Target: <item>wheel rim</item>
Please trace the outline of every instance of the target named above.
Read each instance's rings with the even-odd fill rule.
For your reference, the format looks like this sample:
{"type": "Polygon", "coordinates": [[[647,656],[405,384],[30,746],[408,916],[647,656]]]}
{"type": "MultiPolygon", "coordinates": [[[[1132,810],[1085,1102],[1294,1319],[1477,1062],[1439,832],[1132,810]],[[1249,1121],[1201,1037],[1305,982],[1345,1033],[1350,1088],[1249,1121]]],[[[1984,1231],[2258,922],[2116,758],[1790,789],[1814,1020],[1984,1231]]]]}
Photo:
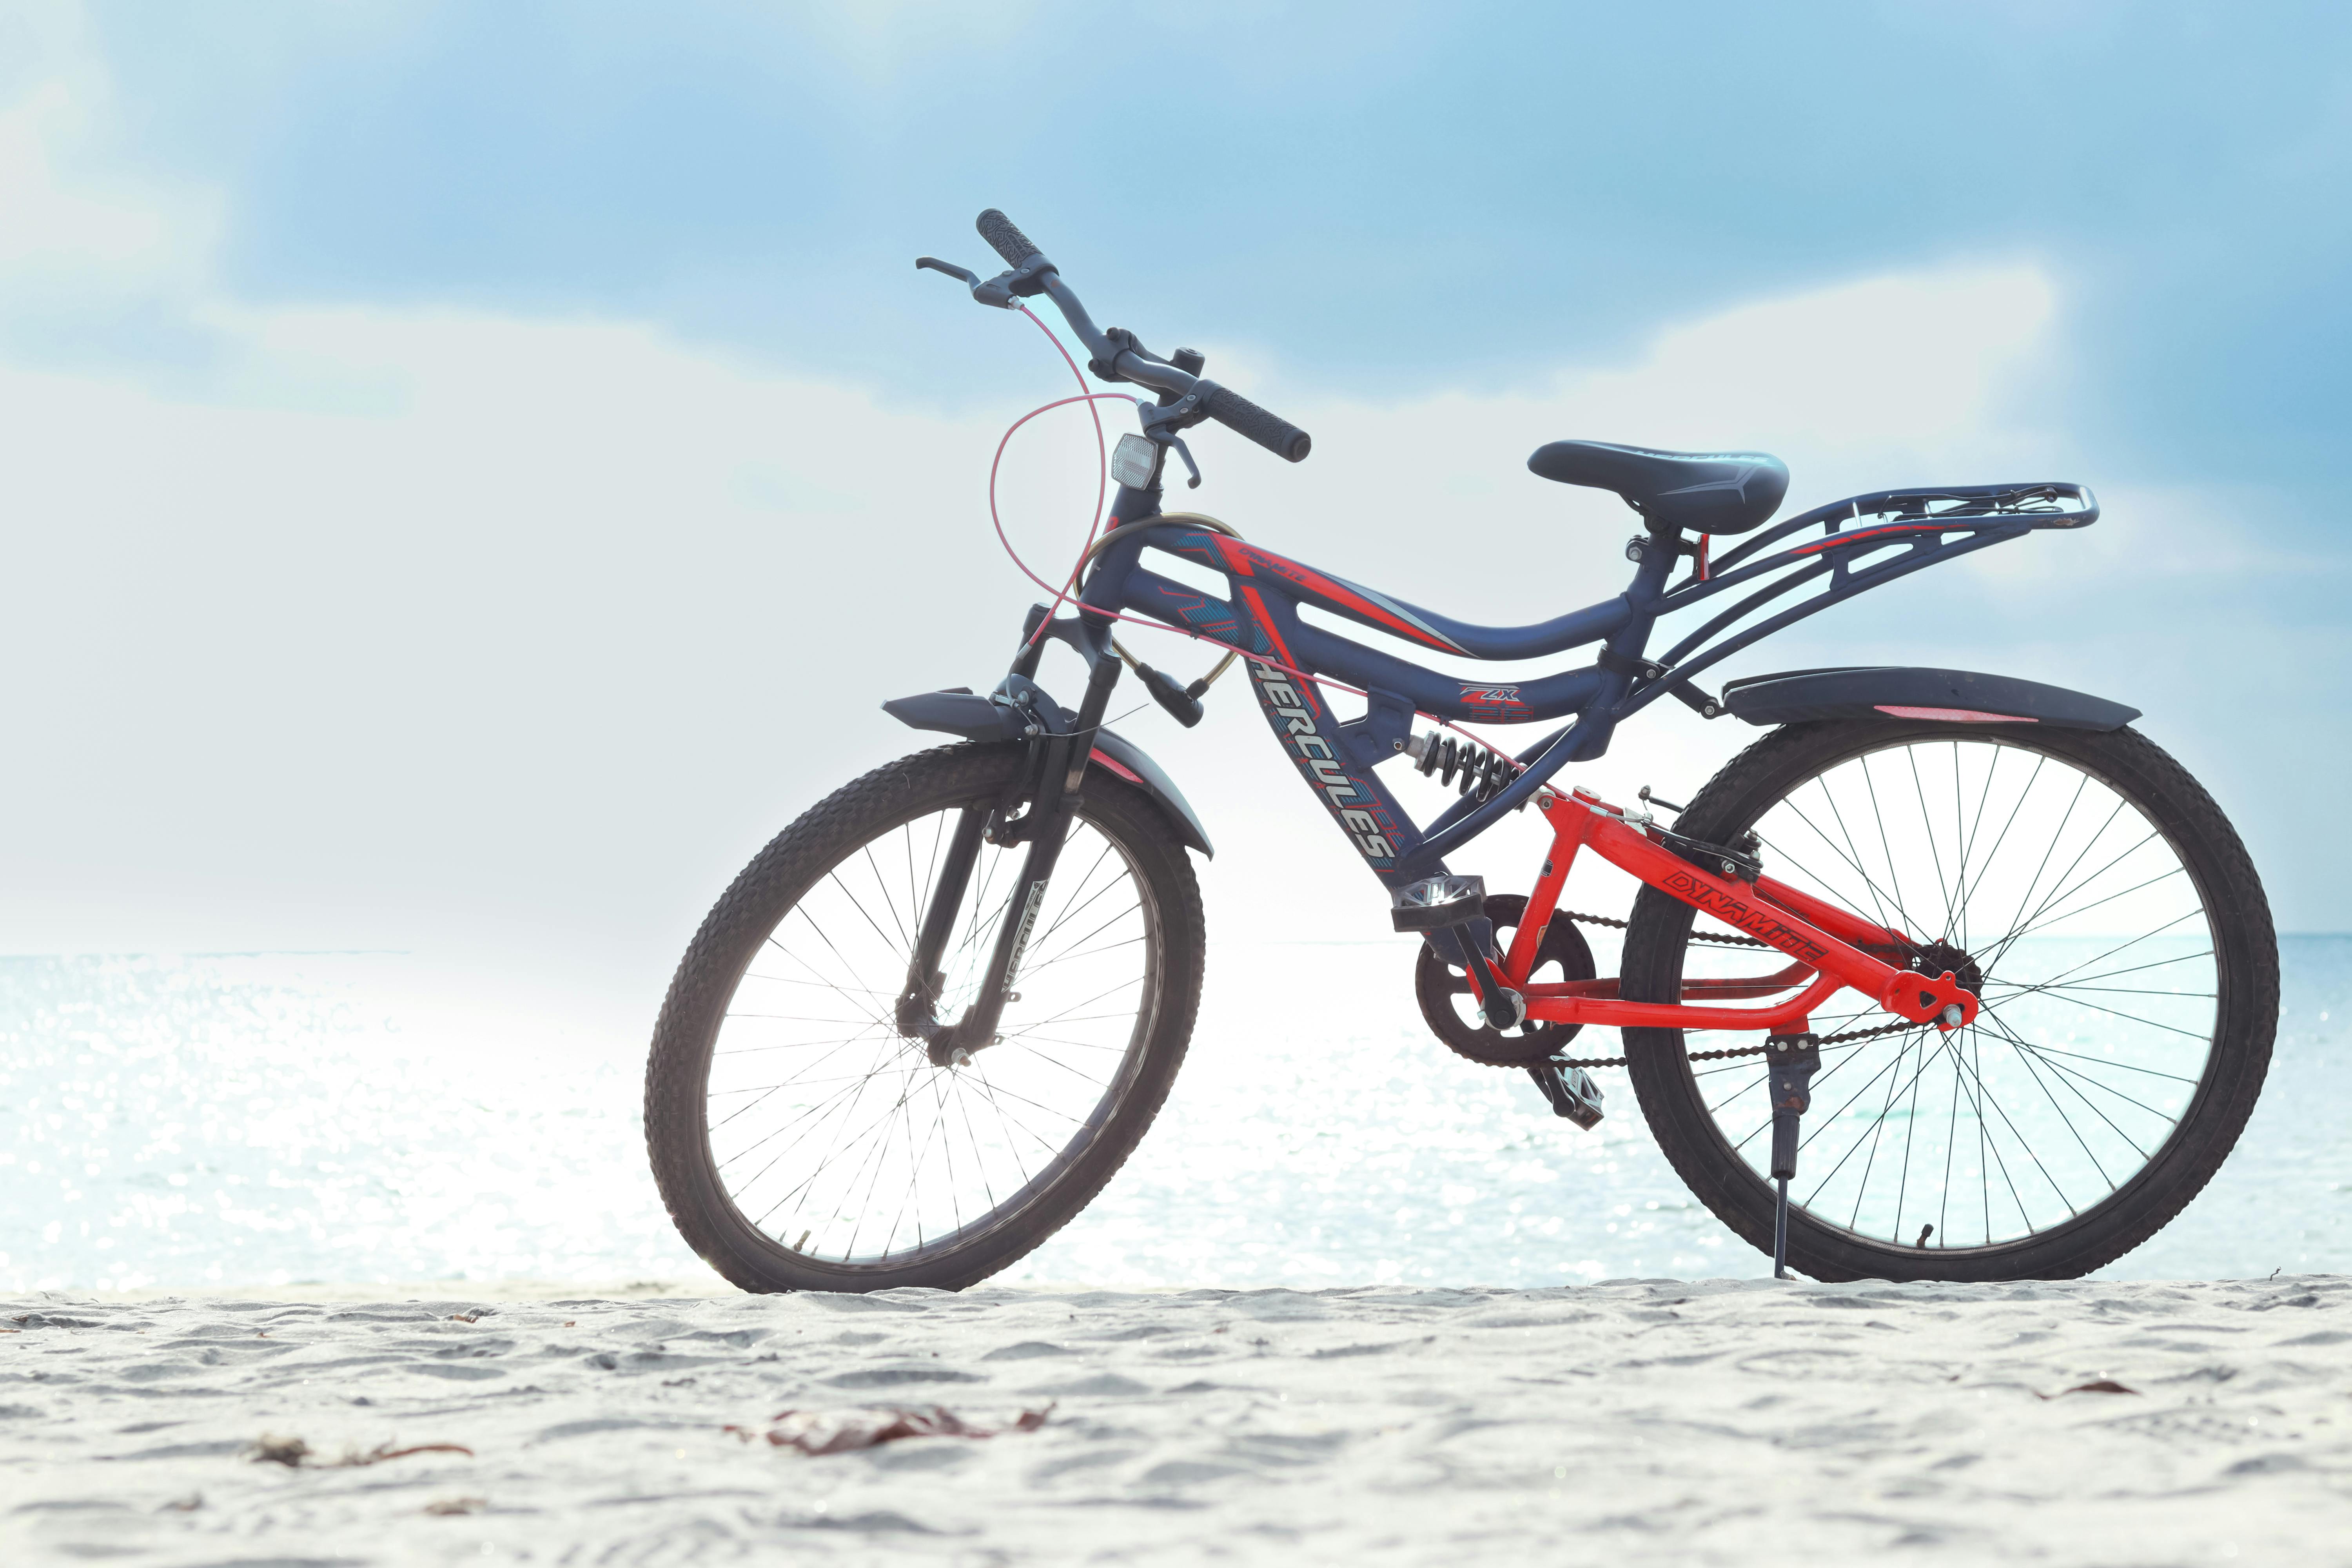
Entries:
{"type": "MultiPolygon", "coordinates": [[[[1914,938],[1932,973],[1981,971],[1979,1018],[1947,1035],[1928,1026],[1824,1046],[1790,1200],[1817,1222],[1874,1247],[1965,1251],[2018,1245],[2071,1222],[2111,1199],[2158,1158],[2186,1117],[2211,1065],[2224,982],[2205,895],[2186,856],[2116,784],[2077,761],[2009,737],[1892,741],[1827,764],[1786,791],[1755,820],[1769,874],[1914,938]]],[[[1771,1114],[1759,1062],[1693,1063],[1692,1074],[1719,1134],[1761,1182],[1767,1166],[1771,1114]]],[[[1823,1037],[1885,1025],[1889,1017],[1845,991],[1811,1021],[1823,1037]]],[[[1685,952],[1685,977],[1754,973],[1756,956],[1695,942],[1685,952]]],[[[1694,1032],[1685,1040],[1692,1052],[1735,1043],[1694,1032]]],[[[1700,931],[1728,934],[1702,916],[1700,931]]]]}
{"type": "MultiPolygon", "coordinates": [[[[847,1274],[898,1270],[976,1246],[1039,1205],[1115,1114],[1139,1074],[1160,975],[1159,913],[1131,854],[1097,822],[1075,818],[999,1027],[999,1042],[956,1067],[934,1067],[923,1040],[900,1035],[893,1009],[907,975],[911,944],[962,806],[919,814],[872,837],[815,879],[759,943],[730,1000],[712,1043],[704,1117],[711,1172],[740,1220],[804,1266],[847,1274]]],[[[938,1018],[952,1024],[974,997],[1028,848],[982,845],[949,941],[938,1018]]]]}

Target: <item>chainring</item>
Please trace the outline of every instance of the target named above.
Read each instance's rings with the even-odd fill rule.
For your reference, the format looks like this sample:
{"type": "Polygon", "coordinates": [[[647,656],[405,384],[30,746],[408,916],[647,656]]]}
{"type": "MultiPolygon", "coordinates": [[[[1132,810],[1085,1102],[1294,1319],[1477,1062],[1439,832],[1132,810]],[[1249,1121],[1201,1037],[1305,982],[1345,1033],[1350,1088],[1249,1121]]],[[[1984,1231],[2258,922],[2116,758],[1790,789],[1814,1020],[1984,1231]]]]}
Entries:
{"type": "MultiPolygon", "coordinates": [[[[1478,1022],[1473,988],[1465,973],[1441,958],[1427,942],[1420,944],[1413,977],[1416,997],[1427,1026],[1455,1053],[1483,1066],[1521,1068],[1542,1062],[1562,1052],[1582,1027],[1581,1024],[1528,1023],[1507,1034],[1478,1022]],[[1465,1008],[1458,999],[1472,998],[1465,1008]]],[[[1536,983],[1555,984],[1596,978],[1595,963],[1583,935],[1564,914],[1554,914],[1543,934],[1529,979],[1536,983]]],[[[1526,898],[1514,894],[1495,894],[1486,898],[1483,913],[1496,930],[1498,945],[1508,948],[1502,932],[1516,930],[1526,910],[1526,898]]]]}

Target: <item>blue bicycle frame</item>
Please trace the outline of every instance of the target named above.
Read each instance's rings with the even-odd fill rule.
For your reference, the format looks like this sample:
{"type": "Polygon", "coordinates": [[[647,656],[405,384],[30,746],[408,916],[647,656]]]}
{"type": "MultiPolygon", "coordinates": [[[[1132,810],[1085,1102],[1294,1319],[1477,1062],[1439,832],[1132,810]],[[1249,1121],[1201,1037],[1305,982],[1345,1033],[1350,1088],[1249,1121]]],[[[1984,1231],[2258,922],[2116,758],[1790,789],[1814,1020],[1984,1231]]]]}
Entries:
{"type": "Polygon", "coordinates": [[[1628,542],[1634,580],[1620,596],[1538,625],[1500,628],[1463,623],[1297,563],[1180,514],[1162,518],[1158,489],[1119,489],[1108,541],[1079,597],[1081,612],[1049,627],[1097,665],[1111,660],[1108,617],[1087,611],[1131,612],[1249,655],[1252,684],[1266,719],[1307,781],[1376,875],[1392,889],[1444,872],[1443,859],[1526,802],[1566,763],[1602,756],[1619,723],[1667,694],[1711,718],[1724,710],[1693,683],[1696,676],[1780,627],[1896,578],[2039,529],[2084,527],[2099,516],[2095,500],[2077,484],[2044,483],[1890,491],[1847,499],[1773,525],[1707,568],[1702,549],[1654,531],[1628,542]],[[1377,765],[1404,752],[1415,714],[1495,724],[1573,718],[1517,755],[1517,775],[1482,800],[1467,794],[1423,829],[1377,777],[1377,765]],[[1594,663],[1518,683],[1487,684],[1452,678],[1302,621],[1303,604],[1441,653],[1487,660],[1535,658],[1600,642],[1594,663]],[[1739,588],[1751,589],[1654,661],[1646,648],[1659,619],[1739,588]],[[1223,574],[1227,596],[1208,595],[1146,567],[1150,549],[1223,574]],[[1368,693],[1365,716],[1340,722],[1314,679],[1323,675],[1368,693]],[[1735,631],[1774,600],[1811,583],[1821,591],[1735,631]],[[1695,566],[1680,584],[1668,581],[1685,555],[1695,566]],[[1771,550],[1812,527],[1823,537],[1771,550]]]}
{"type": "MultiPolygon", "coordinates": [[[[1808,615],[1929,565],[2043,528],[2084,527],[2099,514],[2087,490],[2062,483],[1910,489],[1850,498],[1768,528],[1708,568],[1706,531],[1675,521],[1716,515],[1696,502],[1654,512],[1639,501],[1647,528],[1627,544],[1634,579],[1617,597],[1532,626],[1492,627],[1459,622],[1247,544],[1208,519],[1161,512],[1160,474],[1171,450],[1192,463],[1180,432],[1213,419],[1292,462],[1308,455],[1307,434],[1202,375],[1203,357],[1187,349],[1162,360],[1125,330],[1097,328],[1052,262],[999,211],[989,209],[976,226],[1011,268],[992,280],[930,257],[916,264],[961,279],[980,302],[1001,309],[1045,294],[1087,348],[1097,378],[1152,388],[1161,401],[1137,405],[1149,466],[1127,469],[1073,615],[1055,619],[1036,606],[1008,675],[990,697],[940,691],[885,704],[910,726],[1027,745],[1031,762],[1016,798],[965,812],[931,910],[952,910],[980,841],[1031,846],[1021,874],[1027,909],[1042,898],[1064,835],[1071,796],[1097,763],[1151,795],[1187,842],[1205,851],[1207,837],[1172,784],[1145,755],[1102,727],[1122,664],[1110,636],[1119,616],[1142,616],[1248,657],[1255,698],[1302,776],[1392,896],[1445,873],[1443,858],[1531,799],[1566,763],[1603,755],[1620,722],[1668,694],[1712,719],[1725,710],[1694,679],[1734,652],[1808,615]],[[1412,724],[1423,712],[1440,720],[1517,723],[1570,719],[1512,759],[1471,747],[1462,798],[1423,828],[1376,777],[1378,764],[1412,750],[1412,724]],[[1592,664],[1517,683],[1465,682],[1304,622],[1308,605],[1436,653],[1483,660],[1527,660],[1599,643],[1592,664]],[[1034,680],[1045,640],[1066,641],[1088,664],[1087,688],[1075,713],[1050,699],[1034,680]],[[1742,587],[1748,590],[1656,661],[1646,651],[1660,618],[1742,587]],[[1147,549],[1221,574],[1224,596],[1196,591],[1143,564],[1147,549]],[[1344,722],[1331,710],[1318,676],[1363,691],[1366,714],[1344,722]],[[1821,591],[1743,626],[1781,595],[1810,584],[1821,591]],[[1682,583],[1669,582],[1685,557],[1694,567],[1682,583]],[[1785,542],[1816,526],[1821,539],[1785,542]]],[[[902,1030],[926,1037],[936,1063],[988,1043],[1027,937],[1025,919],[1003,921],[986,984],[960,1024],[945,1025],[929,1015],[943,926],[928,917],[900,1003],[902,1030]]],[[[1845,700],[1905,703],[1906,677],[1985,681],[1956,671],[1873,671],[1845,700]]],[[[2028,702],[2093,703],[2109,726],[2131,711],[2026,682],[1994,683],[2028,702]]],[[[1197,703],[1148,675],[1155,698],[1187,723],[1198,720],[1197,703]]],[[[1589,472],[1551,472],[1571,482],[1617,484],[1589,472]]],[[[1464,924],[1482,949],[1491,933],[1476,916],[1464,924]]],[[[1754,524],[1735,507],[1727,535],[1754,524]]],[[[1437,742],[1418,742],[1425,772],[1437,742]]],[[[1994,715],[1935,709],[1964,721],[1994,715]]],[[[1464,752],[1444,752],[1448,779],[1464,752]]]]}

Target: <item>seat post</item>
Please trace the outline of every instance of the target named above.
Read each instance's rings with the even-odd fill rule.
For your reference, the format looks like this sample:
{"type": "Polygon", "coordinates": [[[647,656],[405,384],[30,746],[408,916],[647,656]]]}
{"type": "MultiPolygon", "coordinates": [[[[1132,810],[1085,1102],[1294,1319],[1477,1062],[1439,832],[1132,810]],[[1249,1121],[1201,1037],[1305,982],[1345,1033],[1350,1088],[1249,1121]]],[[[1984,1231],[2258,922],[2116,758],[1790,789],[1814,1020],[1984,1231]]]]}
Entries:
{"type": "Polygon", "coordinates": [[[1646,536],[1638,535],[1628,541],[1627,552],[1636,567],[1625,596],[1633,611],[1623,625],[1607,638],[1596,658],[1602,682],[1586,713],[1593,729],[1569,761],[1590,762],[1603,756],[1612,737],[1617,710],[1624,701],[1645,656],[1647,642],[1656,618],[1655,608],[1683,547],[1675,530],[1662,531],[1653,522],[1646,536]]]}

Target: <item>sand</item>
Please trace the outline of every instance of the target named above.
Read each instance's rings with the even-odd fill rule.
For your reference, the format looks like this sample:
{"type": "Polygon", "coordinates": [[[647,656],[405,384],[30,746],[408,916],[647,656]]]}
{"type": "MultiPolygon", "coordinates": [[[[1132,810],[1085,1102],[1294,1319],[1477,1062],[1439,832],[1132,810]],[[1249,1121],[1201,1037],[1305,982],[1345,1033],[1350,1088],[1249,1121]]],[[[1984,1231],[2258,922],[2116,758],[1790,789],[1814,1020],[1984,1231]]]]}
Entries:
{"type": "Polygon", "coordinates": [[[1634,1281],[1549,1289],[1117,1292],[1028,1289],[856,1297],[551,1298],[443,1287],[430,1299],[334,1300],[9,1297],[1,1315],[0,1562],[192,1564],[772,1562],[1846,1563],[1899,1559],[2079,1564],[2352,1563],[2352,1279],[2309,1277],[2201,1284],[2042,1283],[1969,1287],[1634,1281]],[[927,1436],[814,1458],[764,1440],[782,1410],[795,1431],[894,1403],[993,1426],[1051,1405],[1042,1427],[984,1438],[927,1436]],[[299,1466],[256,1457],[263,1437],[308,1445],[299,1466]],[[461,1445],[348,1466],[331,1462],[424,1445],[461,1445]]]}

